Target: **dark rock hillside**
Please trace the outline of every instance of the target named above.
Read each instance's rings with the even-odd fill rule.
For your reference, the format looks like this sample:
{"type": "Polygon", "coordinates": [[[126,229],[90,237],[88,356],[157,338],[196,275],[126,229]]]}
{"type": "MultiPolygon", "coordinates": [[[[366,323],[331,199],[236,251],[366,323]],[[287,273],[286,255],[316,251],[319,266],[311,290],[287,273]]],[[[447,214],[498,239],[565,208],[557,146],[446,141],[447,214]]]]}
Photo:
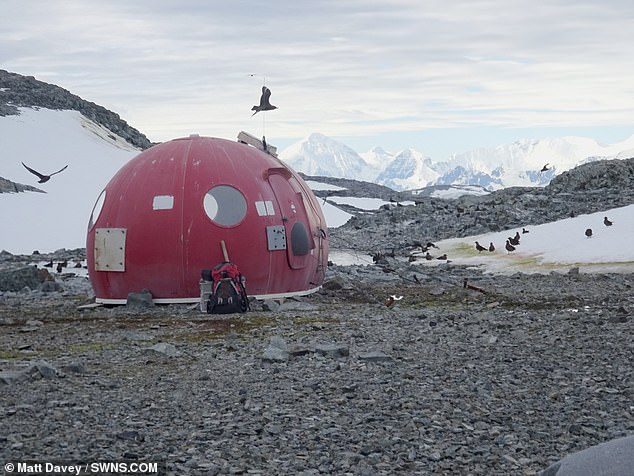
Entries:
{"type": "Polygon", "coordinates": [[[43,190],[37,188],[32,186],[13,182],[2,177],[0,177],[0,193],[15,193],[27,191],[44,193],[43,190]]]}
{"type": "Polygon", "coordinates": [[[416,201],[416,206],[386,207],[373,214],[365,214],[354,217],[344,226],[330,231],[332,246],[336,248],[350,247],[360,250],[405,249],[425,240],[439,240],[454,237],[462,237],[521,226],[540,224],[578,215],[634,204],[634,158],[598,161],[585,164],[556,176],[547,187],[516,187],[504,189],[482,196],[466,195],[456,199],[446,199],[426,197],[411,199],[416,201]]]}
{"type": "Polygon", "coordinates": [[[152,144],[146,136],[126,123],[119,115],[101,106],[83,99],[58,86],[40,81],[31,76],[25,76],[0,69],[0,116],[18,114],[18,107],[39,107],[56,110],[77,110],[87,118],[103,126],[136,147],[143,149],[149,148],[152,144]]]}

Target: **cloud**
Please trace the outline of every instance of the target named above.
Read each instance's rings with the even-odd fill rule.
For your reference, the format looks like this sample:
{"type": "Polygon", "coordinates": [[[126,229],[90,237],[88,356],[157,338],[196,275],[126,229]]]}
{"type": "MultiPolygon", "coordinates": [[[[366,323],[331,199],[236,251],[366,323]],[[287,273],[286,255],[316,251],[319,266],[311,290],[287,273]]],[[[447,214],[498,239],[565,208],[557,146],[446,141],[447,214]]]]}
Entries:
{"type": "Polygon", "coordinates": [[[9,3],[2,15],[13,20],[0,25],[3,41],[0,52],[3,68],[57,84],[115,111],[156,141],[194,132],[233,138],[239,129],[265,129],[279,137],[302,137],[316,131],[335,136],[373,135],[388,131],[419,131],[424,129],[476,126],[514,127],[632,124],[634,71],[629,66],[630,33],[634,24],[634,5],[624,1],[581,1],[548,0],[537,4],[523,0],[425,1],[326,1],[306,2],[268,1],[206,2],[202,0],[135,2],[122,1],[49,2],[39,0],[9,3]],[[280,108],[262,118],[250,116],[250,107],[258,101],[260,85],[265,81],[273,92],[271,101],[280,108]]]}

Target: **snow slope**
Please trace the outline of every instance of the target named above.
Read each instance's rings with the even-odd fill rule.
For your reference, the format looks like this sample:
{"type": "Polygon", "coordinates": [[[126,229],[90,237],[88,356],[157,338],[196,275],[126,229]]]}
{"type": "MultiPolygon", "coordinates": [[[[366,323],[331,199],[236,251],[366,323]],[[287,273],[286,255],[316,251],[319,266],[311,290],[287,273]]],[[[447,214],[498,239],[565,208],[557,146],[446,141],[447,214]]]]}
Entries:
{"type": "MultiPolygon", "coordinates": [[[[579,267],[581,272],[634,272],[634,248],[631,244],[631,240],[634,235],[634,204],[602,212],[584,215],[535,226],[527,226],[528,233],[523,234],[521,228],[486,234],[440,241],[437,245],[436,255],[446,253],[453,264],[481,266],[489,271],[498,273],[531,272],[547,273],[553,271],[566,271],[574,267],[579,267]],[[513,236],[520,231],[520,243],[513,252],[509,253],[505,250],[505,242],[508,237],[513,236]],[[497,250],[491,254],[487,251],[478,253],[475,248],[475,240],[487,248],[492,241],[497,250]],[[605,215],[613,222],[613,226],[604,226],[603,221],[605,215]],[[594,231],[590,238],[586,237],[585,232],[589,228],[594,231]]],[[[423,266],[434,266],[440,264],[437,260],[427,261],[423,259],[416,262],[423,266]]]]}
{"type": "Polygon", "coordinates": [[[77,111],[55,111],[44,109],[38,110],[23,108],[19,116],[0,116],[0,148],[1,152],[0,176],[15,182],[33,185],[47,193],[0,193],[0,249],[16,254],[27,254],[37,250],[41,252],[51,252],[61,248],[71,249],[85,247],[86,231],[89,216],[95,201],[101,191],[120,167],[140,152],[119,138],[114,137],[111,132],[88,120],[77,111]],[[37,183],[37,178],[24,168],[22,162],[43,173],[53,172],[68,164],[68,168],[44,184],[37,183]]]}

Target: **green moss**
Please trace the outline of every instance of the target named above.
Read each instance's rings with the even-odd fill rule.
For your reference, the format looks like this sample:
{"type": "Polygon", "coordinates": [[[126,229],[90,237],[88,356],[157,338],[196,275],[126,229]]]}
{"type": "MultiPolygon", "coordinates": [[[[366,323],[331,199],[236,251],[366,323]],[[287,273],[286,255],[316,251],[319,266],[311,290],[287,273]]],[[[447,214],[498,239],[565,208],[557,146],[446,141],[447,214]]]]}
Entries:
{"type": "Polygon", "coordinates": [[[227,333],[232,332],[238,334],[245,334],[253,330],[273,324],[275,320],[272,316],[260,314],[247,314],[243,317],[226,319],[218,319],[203,321],[199,327],[194,329],[187,329],[187,331],[182,333],[175,333],[168,337],[174,341],[195,343],[212,341],[224,337],[227,333]]]}
{"type": "Polygon", "coordinates": [[[480,254],[475,248],[475,244],[471,245],[466,243],[460,243],[456,244],[451,251],[453,252],[457,252],[466,254],[471,255],[476,255],[480,254]]]}
{"type": "Polygon", "coordinates": [[[21,351],[13,350],[2,350],[4,351],[0,351],[0,360],[14,360],[19,359],[24,356],[19,352],[21,351]]]}

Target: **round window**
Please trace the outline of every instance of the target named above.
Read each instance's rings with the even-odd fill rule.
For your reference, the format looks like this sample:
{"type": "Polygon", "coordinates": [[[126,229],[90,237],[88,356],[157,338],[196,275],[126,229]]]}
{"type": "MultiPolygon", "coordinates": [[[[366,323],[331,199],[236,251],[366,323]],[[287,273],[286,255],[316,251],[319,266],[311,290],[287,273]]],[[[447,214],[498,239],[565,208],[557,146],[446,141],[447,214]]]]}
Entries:
{"type": "Polygon", "coordinates": [[[92,228],[98,219],[104,204],[106,192],[105,188],[98,197],[91,213],[89,224],[89,230],[92,228]]]}
{"type": "Polygon", "coordinates": [[[207,192],[203,201],[204,209],[207,215],[214,223],[225,226],[232,226],[236,225],[242,221],[246,215],[247,207],[246,200],[242,193],[234,187],[226,185],[220,185],[214,187],[207,192]]]}

